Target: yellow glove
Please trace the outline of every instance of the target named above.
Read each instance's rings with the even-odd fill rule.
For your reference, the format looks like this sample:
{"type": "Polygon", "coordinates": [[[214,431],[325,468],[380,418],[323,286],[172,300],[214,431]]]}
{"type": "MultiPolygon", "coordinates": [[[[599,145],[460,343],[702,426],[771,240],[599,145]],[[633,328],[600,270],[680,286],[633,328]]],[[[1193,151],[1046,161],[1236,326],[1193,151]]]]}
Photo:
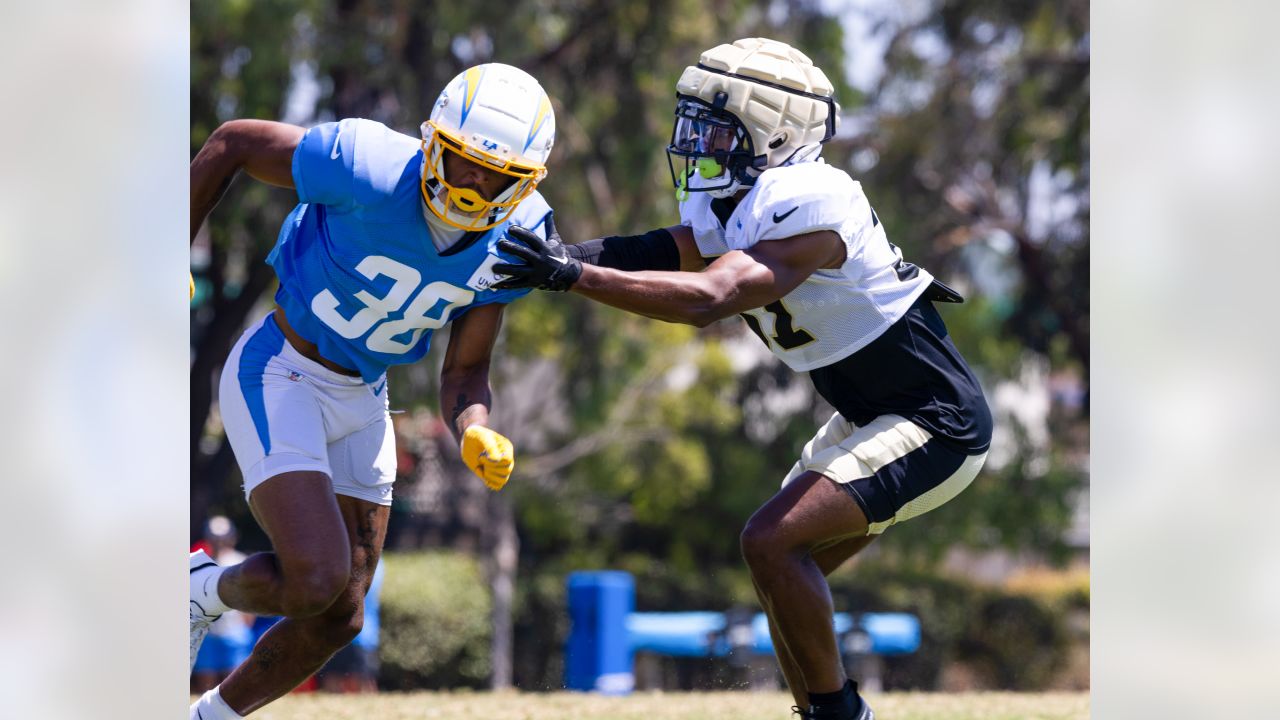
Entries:
{"type": "Polygon", "coordinates": [[[471,425],[463,434],[461,448],[462,459],[467,466],[482,479],[488,488],[495,491],[500,490],[507,482],[514,468],[514,449],[510,440],[489,428],[479,425],[471,425]]]}

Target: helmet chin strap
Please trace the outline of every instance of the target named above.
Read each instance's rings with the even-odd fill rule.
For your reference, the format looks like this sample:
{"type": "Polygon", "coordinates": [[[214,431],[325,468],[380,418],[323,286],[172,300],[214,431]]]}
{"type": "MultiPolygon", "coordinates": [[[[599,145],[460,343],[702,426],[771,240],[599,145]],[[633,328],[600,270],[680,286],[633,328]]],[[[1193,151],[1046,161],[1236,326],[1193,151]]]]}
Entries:
{"type": "MultiPolygon", "coordinates": [[[[694,171],[681,181],[677,188],[676,195],[678,201],[687,200],[689,191],[699,189],[720,180],[730,171],[710,157],[701,157],[694,162],[694,171]]],[[[753,186],[761,173],[769,168],[746,167],[731,175],[729,184],[721,188],[702,190],[715,199],[729,198],[744,188],[753,186]]],[[[822,148],[820,142],[800,147],[776,167],[780,167],[821,160],[820,155],[822,148]]]]}
{"type": "MultiPolygon", "coordinates": [[[[733,175],[730,183],[726,187],[705,191],[712,197],[721,199],[731,197],[743,188],[753,186],[761,173],[769,168],[760,169],[749,167],[733,175]]],[[[811,144],[799,148],[789,157],[776,167],[794,165],[814,161],[820,161],[821,144],[811,144]]],[[[717,179],[726,171],[720,168],[720,165],[710,158],[703,158],[698,161],[699,165],[697,174],[708,179],[717,179]],[[702,164],[704,160],[720,170],[719,174],[708,176],[703,170],[702,164]]]]}
{"type": "MultiPolygon", "coordinates": [[[[761,171],[753,168],[744,168],[740,171],[735,173],[727,169],[722,169],[719,173],[707,179],[718,179],[728,172],[731,180],[727,186],[706,191],[711,197],[719,199],[731,197],[744,188],[753,186],[761,171]]],[[[719,164],[707,157],[716,167],[720,168],[719,164]]]]}
{"type": "Polygon", "coordinates": [[[730,197],[737,193],[744,186],[740,179],[734,177],[728,186],[721,188],[706,191],[711,197],[719,199],[730,197]]]}

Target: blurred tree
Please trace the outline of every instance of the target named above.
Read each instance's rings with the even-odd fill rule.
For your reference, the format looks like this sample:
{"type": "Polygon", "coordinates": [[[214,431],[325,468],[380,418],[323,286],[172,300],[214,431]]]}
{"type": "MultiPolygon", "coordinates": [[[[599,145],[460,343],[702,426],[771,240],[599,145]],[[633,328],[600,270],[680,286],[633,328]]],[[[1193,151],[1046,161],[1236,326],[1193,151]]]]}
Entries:
{"type": "Polygon", "coordinates": [[[949,530],[944,534],[899,532],[893,548],[936,558],[953,539],[978,547],[1002,547],[1066,557],[1066,530],[1085,480],[1087,450],[1089,145],[1088,140],[1088,2],[937,0],[881,18],[880,32],[889,39],[885,73],[852,118],[855,129],[826,154],[858,170],[891,236],[909,256],[967,289],[971,302],[943,310],[955,341],[981,375],[997,415],[997,436],[987,468],[973,487],[929,521],[949,530]],[[1042,412],[1026,414],[1027,393],[1048,395],[1054,381],[1061,387],[1060,397],[1046,397],[1042,412]]]}

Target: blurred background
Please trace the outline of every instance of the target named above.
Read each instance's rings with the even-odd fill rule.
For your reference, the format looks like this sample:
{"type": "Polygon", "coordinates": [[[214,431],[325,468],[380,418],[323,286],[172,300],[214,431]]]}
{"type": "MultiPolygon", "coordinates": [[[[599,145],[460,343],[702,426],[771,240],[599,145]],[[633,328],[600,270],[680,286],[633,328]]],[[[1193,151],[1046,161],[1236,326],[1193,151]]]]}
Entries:
{"type": "MultiPolygon", "coordinates": [[[[909,611],[921,620],[920,650],[882,660],[885,689],[1081,689],[1089,685],[1089,7],[1083,0],[852,2],[523,2],[494,11],[479,4],[356,0],[229,1],[191,4],[191,156],[220,122],[241,117],[306,124],[366,116],[412,136],[445,82],[470,64],[501,60],[537,76],[553,99],[559,132],[542,190],[567,242],[675,224],[678,217],[664,150],[670,136],[676,77],[708,47],[751,35],[777,38],[804,50],[836,83],[842,126],[823,156],[859,181],[903,254],[967,295],[966,304],[941,308],[954,340],[978,373],[997,421],[989,462],[969,490],[937,511],[898,527],[831,578],[837,611],[909,611]]],[[[436,407],[443,331],[426,361],[390,373],[400,472],[387,546],[380,624],[370,657],[356,661],[382,689],[450,687],[556,689],[563,684],[567,574],[573,570],[613,568],[635,576],[637,611],[755,610],[754,592],[738,550],[738,533],[753,510],[772,494],[806,442],[831,413],[806,378],[788,371],[735,317],[702,330],[647,320],[573,297],[534,293],[509,307],[493,373],[495,426],[515,442],[520,461],[510,486],[495,495],[469,474],[436,407]]],[[[238,470],[221,428],[214,391],[222,362],[242,329],[270,309],[275,277],[263,261],[297,196],[241,178],[214,211],[191,251],[198,292],[191,306],[190,541],[207,543],[214,529],[236,528],[235,548],[246,553],[268,548],[243,499],[238,470]]],[[[729,688],[745,681],[714,658],[653,659],[644,682],[667,688],[729,688]]],[[[322,679],[315,686],[352,691],[369,684],[322,679]]]]}

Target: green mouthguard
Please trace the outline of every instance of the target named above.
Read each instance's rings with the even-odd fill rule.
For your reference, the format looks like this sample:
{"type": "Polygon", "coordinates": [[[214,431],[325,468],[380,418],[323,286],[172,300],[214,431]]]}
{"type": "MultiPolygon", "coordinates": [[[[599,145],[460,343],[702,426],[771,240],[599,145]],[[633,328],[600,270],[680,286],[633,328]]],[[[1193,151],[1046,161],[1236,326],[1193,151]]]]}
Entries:
{"type": "MultiPolygon", "coordinates": [[[[723,166],[710,157],[701,157],[694,164],[694,170],[705,179],[712,179],[721,175],[724,171],[723,166]]],[[[689,193],[686,184],[687,178],[692,175],[692,170],[687,176],[680,179],[675,193],[677,201],[682,202],[688,199],[689,193]]]]}

